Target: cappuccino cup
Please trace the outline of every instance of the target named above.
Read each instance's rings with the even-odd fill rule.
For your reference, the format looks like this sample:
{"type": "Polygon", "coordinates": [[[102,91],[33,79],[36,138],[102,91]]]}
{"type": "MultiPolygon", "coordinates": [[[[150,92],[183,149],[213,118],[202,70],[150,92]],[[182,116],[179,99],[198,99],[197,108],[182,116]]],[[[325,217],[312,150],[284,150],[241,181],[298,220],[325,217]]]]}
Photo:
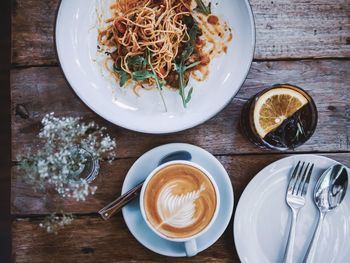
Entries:
{"type": "Polygon", "coordinates": [[[142,215],[147,224],[152,231],[159,236],[164,239],[175,242],[183,242],[187,256],[194,256],[198,253],[196,239],[208,231],[217,217],[220,205],[220,197],[217,185],[211,174],[202,167],[195,163],[187,161],[171,161],[158,167],[151,172],[145,181],[142,188],[140,196],[140,206],[142,215]]]}

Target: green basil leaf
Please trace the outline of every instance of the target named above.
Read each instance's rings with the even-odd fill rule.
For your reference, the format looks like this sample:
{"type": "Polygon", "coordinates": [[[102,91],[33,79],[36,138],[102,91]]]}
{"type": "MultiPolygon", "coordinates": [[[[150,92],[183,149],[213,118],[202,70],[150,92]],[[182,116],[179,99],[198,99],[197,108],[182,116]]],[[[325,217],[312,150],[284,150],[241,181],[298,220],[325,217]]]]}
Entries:
{"type": "Polygon", "coordinates": [[[119,74],[120,82],[119,80],[119,84],[122,88],[130,78],[129,74],[122,69],[121,68],[117,68],[114,64],[113,67],[113,69],[115,72],[119,74]]]}
{"type": "Polygon", "coordinates": [[[198,33],[198,25],[199,24],[195,23],[194,24],[190,30],[189,33],[189,39],[186,43],[185,49],[183,51],[181,55],[181,63],[184,63],[189,57],[193,52],[194,50],[194,48],[196,37],[198,33]]]}
{"type": "Polygon", "coordinates": [[[179,76],[179,93],[182,99],[183,105],[185,108],[187,104],[191,99],[193,88],[190,89],[187,96],[185,94],[185,90],[186,86],[185,81],[185,71],[199,64],[201,62],[195,62],[187,66],[185,66],[185,62],[190,56],[193,53],[196,37],[198,33],[199,28],[197,23],[195,23],[192,27],[189,32],[189,40],[188,40],[184,49],[181,55],[181,60],[178,64],[174,60],[175,65],[175,69],[179,76]]]}
{"type": "Polygon", "coordinates": [[[153,72],[145,70],[139,70],[141,71],[137,71],[133,72],[133,79],[137,81],[142,81],[149,78],[153,78],[155,77],[153,73],[153,72]]]}
{"type": "Polygon", "coordinates": [[[164,107],[164,108],[166,112],[168,111],[167,108],[163,94],[162,90],[163,84],[159,79],[156,72],[155,71],[152,65],[151,60],[151,52],[147,47],[146,54],[147,60],[149,67],[150,65],[152,76],[155,79],[157,87],[161,97],[164,107]]]}
{"type": "Polygon", "coordinates": [[[200,64],[201,62],[202,61],[197,61],[189,65],[185,66],[185,71],[194,67],[200,64]]]}
{"type": "Polygon", "coordinates": [[[129,66],[145,66],[148,62],[143,56],[137,55],[138,56],[129,57],[127,61],[129,66]]]}
{"type": "Polygon", "coordinates": [[[185,104],[188,104],[191,99],[193,91],[193,87],[191,87],[189,91],[185,100],[185,104]]]}
{"type": "Polygon", "coordinates": [[[197,6],[194,10],[200,13],[202,13],[206,15],[210,15],[211,13],[211,3],[208,4],[208,6],[205,5],[202,0],[196,0],[197,6]]]}
{"type": "Polygon", "coordinates": [[[121,71],[119,74],[120,76],[120,81],[119,83],[122,88],[130,78],[129,75],[129,73],[128,75],[125,71],[121,71]]]}

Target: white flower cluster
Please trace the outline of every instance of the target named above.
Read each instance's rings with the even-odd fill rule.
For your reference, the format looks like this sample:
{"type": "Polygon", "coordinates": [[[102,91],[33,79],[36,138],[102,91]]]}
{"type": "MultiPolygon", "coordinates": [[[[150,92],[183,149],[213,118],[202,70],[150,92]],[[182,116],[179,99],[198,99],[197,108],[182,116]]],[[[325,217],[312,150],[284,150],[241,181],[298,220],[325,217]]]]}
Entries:
{"type": "Polygon", "coordinates": [[[85,178],[81,178],[81,171],[89,161],[94,160],[102,159],[107,160],[113,160],[115,157],[116,142],[110,136],[105,134],[105,128],[101,128],[93,122],[87,123],[83,123],[81,118],[70,117],[56,118],[53,113],[45,115],[42,121],[43,127],[39,134],[43,146],[35,153],[30,152],[23,158],[20,157],[19,168],[25,171],[24,180],[33,185],[34,190],[44,190],[48,187],[53,187],[62,197],[73,198],[79,201],[84,201],[88,195],[94,194],[97,188],[96,186],[91,186],[85,178]],[[90,160],[87,158],[86,154],[82,154],[82,149],[89,154],[90,160]]]}
{"type": "Polygon", "coordinates": [[[54,213],[45,218],[45,220],[41,223],[39,225],[40,227],[45,229],[48,233],[52,233],[57,234],[57,233],[59,229],[63,229],[64,227],[65,226],[72,223],[73,219],[73,215],[71,214],[62,214],[62,216],[59,216],[54,213]]]}

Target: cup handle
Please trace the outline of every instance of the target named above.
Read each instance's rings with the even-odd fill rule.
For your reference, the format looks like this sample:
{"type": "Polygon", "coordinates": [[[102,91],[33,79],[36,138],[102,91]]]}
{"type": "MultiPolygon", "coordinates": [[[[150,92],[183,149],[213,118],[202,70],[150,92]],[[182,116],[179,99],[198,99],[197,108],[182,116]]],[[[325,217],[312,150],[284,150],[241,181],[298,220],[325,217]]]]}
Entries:
{"type": "Polygon", "coordinates": [[[186,256],[189,257],[195,256],[196,255],[198,250],[197,248],[197,244],[195,239],[190,239],[192,240],[187,241],[184,243],[186,252],[186,256]]]}

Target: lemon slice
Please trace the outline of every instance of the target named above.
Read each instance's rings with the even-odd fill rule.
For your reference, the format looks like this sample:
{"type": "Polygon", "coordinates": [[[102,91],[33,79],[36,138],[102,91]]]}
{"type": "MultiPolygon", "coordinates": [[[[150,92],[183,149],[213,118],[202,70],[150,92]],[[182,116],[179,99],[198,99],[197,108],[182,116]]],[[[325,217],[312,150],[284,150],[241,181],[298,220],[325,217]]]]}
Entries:
{"type": "Polygon", "coordinates": [[[260,137],[263,138],[270,132],[280,126],[284,120],[291,116],[309,102],[302,94],[294,90],[289,88],[282,88],[274,88],[261,95],[256,102],[254,110],[254,122],[256,130],[260,137]]]}

